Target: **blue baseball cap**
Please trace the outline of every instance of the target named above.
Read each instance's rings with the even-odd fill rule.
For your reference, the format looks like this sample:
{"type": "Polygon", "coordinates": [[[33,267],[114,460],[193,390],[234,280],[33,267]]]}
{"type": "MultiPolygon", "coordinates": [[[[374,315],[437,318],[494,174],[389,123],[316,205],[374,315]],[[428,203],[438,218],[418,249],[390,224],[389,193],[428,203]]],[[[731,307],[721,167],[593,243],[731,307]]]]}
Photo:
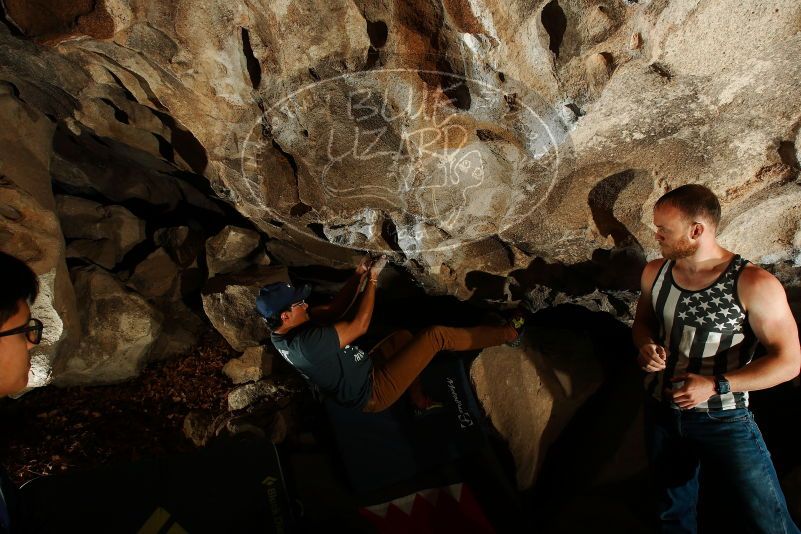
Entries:
{"type": "Polygon", "coordinates": [[[262,287],[256,299],[256,305],[257,309],[262,316],[266,318],[272,317],[287,309],[293,304],[307,298],[312,290],[308,284],[297,288],[290,283],[282,282],[272,284],[262,287]]]}

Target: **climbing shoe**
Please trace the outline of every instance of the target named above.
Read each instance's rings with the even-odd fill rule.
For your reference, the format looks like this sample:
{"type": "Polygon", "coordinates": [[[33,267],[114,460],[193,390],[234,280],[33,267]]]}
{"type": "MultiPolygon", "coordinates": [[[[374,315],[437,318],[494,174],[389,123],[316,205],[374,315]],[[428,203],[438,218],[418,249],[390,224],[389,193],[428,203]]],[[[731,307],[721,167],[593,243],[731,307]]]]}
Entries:
{"type": "Polygon", "coordinates": [[[520,347],[522,344],[526,328],[526,318],[523,310],[519,308],[512,310],[506,315],[507,323],[513,327],[518,334],[518,336],[513,340],[506,343],[506,345],[515,348],[520,347]]]}

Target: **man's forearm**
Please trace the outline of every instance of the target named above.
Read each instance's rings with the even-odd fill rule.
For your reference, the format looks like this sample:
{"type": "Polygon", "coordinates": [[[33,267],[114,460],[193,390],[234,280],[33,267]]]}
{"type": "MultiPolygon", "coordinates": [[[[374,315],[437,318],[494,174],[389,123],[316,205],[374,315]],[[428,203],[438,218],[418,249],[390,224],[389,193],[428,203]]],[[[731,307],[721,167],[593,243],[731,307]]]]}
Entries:
{"type": "Polygon", "coordinates": [[[794,357],[789,355],[768,353],[744,367],[724,374],[725,378],[729,381],[732,391],[740,392],[745,391],[754,391],[769,388],[793,379],[798,375],[799,369],[794,357]]]}
{"type": "Polygon", "coordinates": [[[360,330],[366,332],[369,326],[374,308],[376,288],[376,282],[368,279],[365,289],[360,295],[358,301],[357,310],[354,319],[360,326],[360,330]]]}

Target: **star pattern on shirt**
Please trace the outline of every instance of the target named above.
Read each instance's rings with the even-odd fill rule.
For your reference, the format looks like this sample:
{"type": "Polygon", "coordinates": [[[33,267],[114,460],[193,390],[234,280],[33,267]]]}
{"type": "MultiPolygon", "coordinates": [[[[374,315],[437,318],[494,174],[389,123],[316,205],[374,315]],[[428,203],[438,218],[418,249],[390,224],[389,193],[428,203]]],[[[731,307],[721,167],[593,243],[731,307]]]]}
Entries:
{"type": "Polygon", "coordinates": [[[685,324],[702,328],[723,331],[739,330],[746,316],[734,297],[736,279],[731,270],[719,279],[717,283],[705,289],[688,294],[686,293],[680,297],[676,316],[685,324]]]}

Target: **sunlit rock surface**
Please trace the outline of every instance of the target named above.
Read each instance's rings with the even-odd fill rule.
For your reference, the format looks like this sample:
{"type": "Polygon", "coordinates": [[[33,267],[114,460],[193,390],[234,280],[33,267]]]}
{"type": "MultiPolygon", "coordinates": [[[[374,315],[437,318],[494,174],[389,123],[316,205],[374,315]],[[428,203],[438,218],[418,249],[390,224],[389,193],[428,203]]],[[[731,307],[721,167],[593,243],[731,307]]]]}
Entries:
{"type": "MultiPolygon", "coordinates": [[[[504,276],[537,258],[573,263],[589,260],[596,250],[630,245],[651,256],[655,253],[648,226],[651,202],[667,188],[686,182],[703,182],[718,192],[724,201],[723,241],[759,261],[798,256],[798,90],[798,3],[789,1],[749,6],[696,2],[444,2],[332,3],[300,2],[189,2],[132,4],[119,0],[91,6],[65,2],[63,21],[45,20],[35,3],[9,2],[3,39],[8,68],[4,75],[25,100],[51,114],[56,122],[56,179],[84,191],[91,186],[111,198],[137,198],[166,205],[193,190],[176,170],[205,176],[217,192],[271,237],[299,248],[308,257],[338,265],[348,256],[339,247],[393,251],[432,290],[470,296],[465,276],[473,270],[504,276]],[[135,179],[110,181],[74,148],[115,153],[146,170],[135,179]],[[8,35],[13,31],[30,37],[42,46],[8,35]],[[749,229],[750,212],[765,220],[749,229]],[[98,137],[111,147],[98,147],[98,137]]],[[[278,259],[297,260],[273,248],[278,259]]]]}

